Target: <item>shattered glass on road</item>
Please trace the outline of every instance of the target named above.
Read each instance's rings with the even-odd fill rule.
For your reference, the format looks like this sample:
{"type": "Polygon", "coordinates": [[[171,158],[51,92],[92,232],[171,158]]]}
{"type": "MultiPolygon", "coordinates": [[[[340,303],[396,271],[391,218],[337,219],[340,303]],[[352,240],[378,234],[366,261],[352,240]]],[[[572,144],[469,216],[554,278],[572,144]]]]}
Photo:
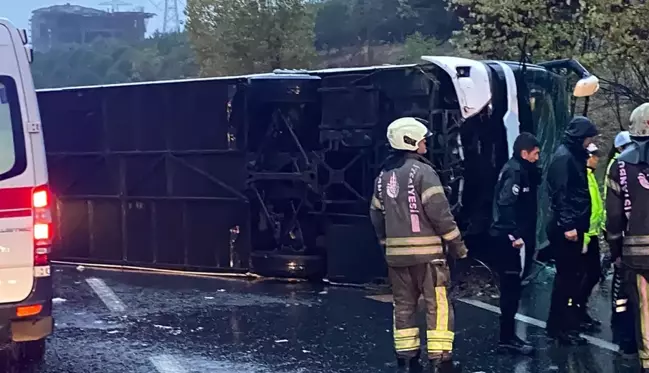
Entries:
{"type": "MultiPolygon", "coordinates": [[[[394,366],[391,331],[392,313],[391,296],[383,291],[376,291],[300,283],[185,277],[166,275],[92,270],[78,271],[72,267],[59,267],[54,270],[56,331],[49,340],[46,360],[39,368],[15,367],[14,371],[23,373],[94,372],[174,373],[197,372],[278,373],[393,372],[394,366]]],[[[558,372],[583,373],[636,372],[636,362],[620,360],[608,345],[596,341],[610,341],[610,330],[593,336],[595,342],[583,347],[557,348],[547,340],[537,321],[544,320],[548,307],[550,275],[544,271],[526,291],[526,296],[517,327],[538,349],[535,357],[516,357],[497,354],[498,316],[494,311],[498,301],[493,289],[471,296],[469,305],[466,298],[455,301],[457,323],[456,356],[464,365],[463,372],[516,373],[558,372]]],[[[591,307],[603,310],[599,318],[607,324],[608,303],[605,292],[598,290],[591,307]]]]}

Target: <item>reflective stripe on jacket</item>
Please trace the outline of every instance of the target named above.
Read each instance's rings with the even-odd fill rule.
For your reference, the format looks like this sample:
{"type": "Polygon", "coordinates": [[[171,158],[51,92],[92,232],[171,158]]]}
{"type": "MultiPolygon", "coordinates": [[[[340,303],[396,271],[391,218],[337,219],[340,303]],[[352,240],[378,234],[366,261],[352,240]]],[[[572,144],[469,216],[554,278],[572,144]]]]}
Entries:
{"type": "Polygon", "coordinates": [[[604,180],[604,196],[606,196],[608,185],[610,172],[611,168],[615,161],[619,156],[620,153],[616,153],[613,157],[609,162],[606,168],[604,180]]]}
{"type": "Polygon", "coordinates": [[[615,161],[610,170],[609,181],[606,198],[606,207],[607,213],[606,222],[607,238],[610,247],[612,259],[622,257],[622,263],[631,268],[643,270],[649,270],[649,203],[649,176],[647,172],[649,161],[644,160],[649,142],[645,141],[639,144],[637,143],[626,149],[615,161]]]}
{"type": "Polygon", "coordinates": [[[584,245],[588,245],[591,238],[596,238],[599,234],[604,221],[604,214],[603,203],[595,175],[592,169],[587,168],[587,174],[588,184],[591,201],[591,206],[590,227],[588,232],[585,237],[584,245]]]}
{"type": "MultiPolygon", "coordinates": [[[[617,159],[619,157],[620,153],[615,153],[613,157],[609,162],[606,168],[604,180],[604,189],[603,194],[605,200],[607,194],[609,183],[609,177],[611,168],[614,163],[617,159]]],[[[604,209],[603,214],[602,225],[602,229],[605,230],[606,214],[606,209],[604,209]]]]}
{"type": "Polygon", "coordinates": [[[445,245],[450,255],[462,257],[466,254],[466,250],[446,197],[439,177],[425,159],[415,153],[408,153],[391,158],[377,178],[370,208],[370,217],[378,237],[384,244],[387,264],[394,267],[409,266],[445,258],[445,245]]]}

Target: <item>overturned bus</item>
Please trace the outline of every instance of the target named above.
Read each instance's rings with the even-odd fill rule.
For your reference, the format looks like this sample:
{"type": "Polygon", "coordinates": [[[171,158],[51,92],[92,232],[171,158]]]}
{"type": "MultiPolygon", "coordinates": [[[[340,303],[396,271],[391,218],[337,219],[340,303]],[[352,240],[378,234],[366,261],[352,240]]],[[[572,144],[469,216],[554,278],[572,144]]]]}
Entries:
{"type": "Polygon", "coordinates": [[[542,161],[546,163],[575,107],[575,97],[589,97],[599,89],[598,79],[573,59],[538,64],[472,60],[463,58],[424,56],[421,64],[331,69],[312,71],[281,71],[247,76],[40,90],[38,94],[44,128],[52,188],[57,198],[57,246],[53,253],[61,261],[216,272],[253,272],[261,275],[318,278],[349,282],[366,282],[384,276],[385,264],[367,215],[373,182],[387,153],[386,126],[401,115],[428,118],[434,137],[428,152],[446,187],[454,212],[470,247],[478,246],[490,223],[492,194],[500,168],[511,155],[513,141],[521,131],[534,132],[542,143],[542,161]]]}

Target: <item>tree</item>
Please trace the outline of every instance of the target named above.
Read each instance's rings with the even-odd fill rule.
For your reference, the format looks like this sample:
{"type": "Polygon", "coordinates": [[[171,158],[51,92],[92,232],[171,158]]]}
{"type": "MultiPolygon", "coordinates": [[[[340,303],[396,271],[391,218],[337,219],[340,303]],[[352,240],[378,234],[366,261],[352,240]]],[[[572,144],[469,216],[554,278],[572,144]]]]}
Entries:
{"type": "Polygon", "coordinates": [[[460,29],[461,25],[455,12],[446,10],[448,0],[400,0],[401,14],[409,14],[408,21],[416,31],[427,37],[433,37],[441,41],[445,41],[451,37],[453,32],[460,29]]]}
{"type": "Polygon", "coordinates": [[[408,63],[421,63],[421,56],[428,55],[456,55],[452,45],[446,42],[441,42],[434,38],[425,36],[418,32],[415,33],[407,37],[404,46],[404,53],[401,62],[408,63]]]}
{"type": "Polygon", "coordinates": [[[366,48],[371,45],[383,44],[404,43],[409,35],[419,32],[425,37],[431,37],[443,41],[447,40],[451,36],[452,31],[461,27],[454,13],[446,11],[446,0],[323,0],[316,8],[316,49],[324,50],[338,49],[355,45],[366,48]]]}
{"type": "Polygon", "coordinates": [[[619,122],[626,122],[620,112],[639,103],[649,101],[649,81],[647,77],[649,58],[649,33],[644,25],[649,13],[649,5],[645,2],[631,2],[620,0],[561,1],[527,0],[512,1],[508,0],[451,0],[450,9],[456,12],[462,21],[463,31],[454,39],[458,45],[486,58],[509,59],[519,59],[522,51],[522,44],[526,43],[526,51],[537,61],[548,59],[572,57],[578,59],[596,73],[605,84],[602,88],[603,96],[614,109],[619,122]]]}
{"type": "Polygon", "coordinates": [[[588,7],[578,1],[567,2],[563,1],[523,0],[519,1],[499,0],[451,0],[451,8],[460,18],[463,28],[458,40],[461,47],[467,48],[470,52],[488,58],[519,59],[524,41],[528,53],[538,59],[546,59],[582,55],[588,52],[589,43],[583,42],[594,37],[591,21],[587,16],[597,7],[588,7]]]}
{"type": "Polygon", "coordinates": [[[309,67],[315,55],[314,46],[314,14],[310,11],[311,7],[303,0],[188,0],[186,11],[187,19],[187,29],[200,66],[202,75],[229,75],[266,72],[279,68],[305,68],[309,67]]]}
{"type": "Polygon", "coordinates": [[[351,15],[351,6],[349,0],[329,0],[320,4],[316,10],[315,26],[315,49],[328,51],[332,49],[338,49],[352,44],[357,41],[353,34],[353,25],[351,15]]]}
{"type": "Polygon", "coordinates": [[[174,79],[198,76],[198,68],[194,60],[193,53],[187,41],[186,35],[182,33],[176,34],[157,34],[150,38],[138,43],[131,44],[115,39],[98,39],[89,44],[71,44],[63,48],[53,50],[43,53],[36,53],[32,68],[35,83],[38,88],[48,88],[68,86],[76,86],[174,79]]]}

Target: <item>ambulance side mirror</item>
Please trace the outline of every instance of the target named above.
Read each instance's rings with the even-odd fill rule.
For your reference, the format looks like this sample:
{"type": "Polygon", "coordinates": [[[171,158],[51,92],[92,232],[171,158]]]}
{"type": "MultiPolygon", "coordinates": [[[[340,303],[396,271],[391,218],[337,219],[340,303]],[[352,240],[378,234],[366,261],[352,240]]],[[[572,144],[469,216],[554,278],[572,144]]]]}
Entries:
{"type": "Polygon", "coordinates": [[[573,94],[576,97],[589,97],[596,93],[600,89],[599,80],[595,75],[590,75],[581,79],[576,83],[573,94]]]}

